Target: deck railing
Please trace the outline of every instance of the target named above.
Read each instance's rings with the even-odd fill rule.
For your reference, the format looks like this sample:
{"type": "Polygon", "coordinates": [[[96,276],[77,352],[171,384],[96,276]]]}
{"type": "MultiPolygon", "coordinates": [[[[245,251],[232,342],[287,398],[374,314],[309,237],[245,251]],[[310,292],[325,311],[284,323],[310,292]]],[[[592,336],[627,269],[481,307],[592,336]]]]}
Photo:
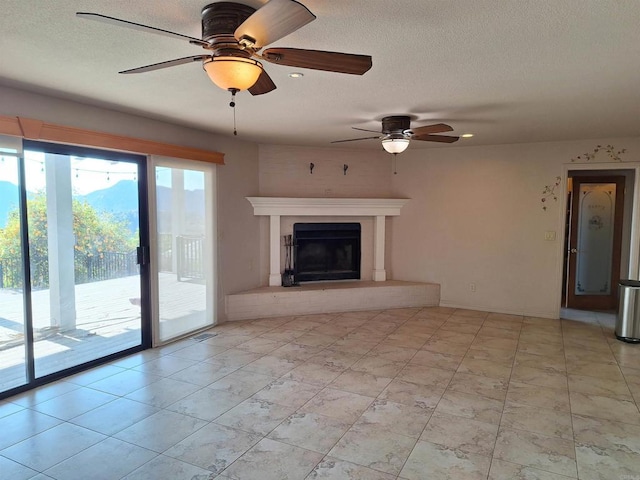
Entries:
{"type": "MultiPolygon", "coordinates": [[[[130,276],[138,274],[138,269],[136,251],[131,252],[100,252],[90,255],[76,252],[74,262],[75,283],[80,284],[130,276]]],[[[22,264],[20,258],[0,258],[0,288],[22,288],[22,264]]],[[[30,256],[31,276],[31,285],[33,289],[49,288],[49,272],[48,257],[30,256]]]]}
{"type": "Polygon", "coordinates": [[[204,239],[202,236],[189,236],[181,235],[176,238],[176,247],[178,252],[177,261],[177,277],[178,281],[189,280],[200,280],[204,279],[203,261],[204,239]]]}
{"type": "Polygon", "coordinates": [[[126,253],[116,252],[104,252],[96,255],[86,256],[78,262],[78,254],[76,257],[76,283],[89,283],[91,282],[136,275],[138,274],[137,256],[135,251],[126,253]]]}
{"type": "MultiPolygon", "coordinates": [[[[89,255],[75,251],[74,267],[75,283],[80,284],[112,279],[135,275],[139,273],[136,252],[99,252],[89,255]]],[[[203,262],[204,246],[204,238],[200,236],[188,236],[182,235],[176,237],[176,273],[178,281],[203,280],[204,276],[203,262]]],[[[19,258],[0,258],[0,288],[22,288],[22,264],[19,258]]],[[[31,275],[31,285],[33,289],[49,288],[49,265],[47,256],[32,256],[30,257],[31,275]]],[[[170,237],[161,239],[160,271],[167,272],[173,272],[173,255],[170,237]]]]}
{"type": "Polygon", "coordinates": [[[22,267],[20,259],[4,259],[0,259],[0,288],[18,288],[22,283],[22,267]]]}

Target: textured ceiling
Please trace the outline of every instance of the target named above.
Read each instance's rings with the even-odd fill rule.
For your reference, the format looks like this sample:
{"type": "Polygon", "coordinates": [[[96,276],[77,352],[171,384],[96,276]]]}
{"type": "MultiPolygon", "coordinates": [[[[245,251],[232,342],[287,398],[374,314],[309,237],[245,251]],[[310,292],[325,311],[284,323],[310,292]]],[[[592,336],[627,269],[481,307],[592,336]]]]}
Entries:
{"type": "MultiPolygon", "coordinates": [[[[236,100],[239,138],[258,142],[326,146],[333,140],[363,136],[349,127],[379,129],[382,116],[393,114],[410,114],[415,126],[438,122],[450,123],[456,134],[471,132],[476,136],[453,145],[497,144],[640,135],[640,0],[301,0],[318,19],[270,46],[306,48],[372,55],[374,68],[361,77],[264,64],[279,89],[256,98],[243,91],[236,100]],[[294,69],[305,73],[302,79],[288,78],[294,69]]],[[[95,12],[200,38],[200,12],[207,0],[3,0],[0,21],[0,83],[178,123],[225,135],[232,135],[233,119],[229,94],[213,85],[197,63],[136,75],[118,75],[118,71],[203,52],[200,48],[174,39],[77,18],[75,11],[95,12]]],[[[380,148],[378,142],[371,140],[340,145],[352,148],[380,148]]],[[[451,147],[412,141],[412,148],[432,146],[446,148],[451,147]]],[[[265,1],[241,0],[258,9],[265,1]]]]}

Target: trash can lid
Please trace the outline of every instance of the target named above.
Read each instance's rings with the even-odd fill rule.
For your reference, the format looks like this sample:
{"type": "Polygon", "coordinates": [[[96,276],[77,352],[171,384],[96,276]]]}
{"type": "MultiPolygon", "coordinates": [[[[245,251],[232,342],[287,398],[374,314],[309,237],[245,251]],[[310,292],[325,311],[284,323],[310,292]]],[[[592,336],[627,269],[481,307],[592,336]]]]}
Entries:
{"type": "Polygon", "coordinates": [[[640,281],[636,280],[624,279],[625,280],[620,280],[619,285],[622,286],[629,287],[640,288],[640,281]]]}

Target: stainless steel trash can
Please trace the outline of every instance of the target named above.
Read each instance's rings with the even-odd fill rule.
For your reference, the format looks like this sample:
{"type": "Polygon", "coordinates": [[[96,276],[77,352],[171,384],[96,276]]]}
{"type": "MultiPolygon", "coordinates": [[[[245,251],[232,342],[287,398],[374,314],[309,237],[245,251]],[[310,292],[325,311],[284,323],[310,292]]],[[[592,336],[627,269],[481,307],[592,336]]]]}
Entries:
{"type": "Polygon", "coordinates": [[[632,280],[621,280],[619,283],[619,305],[615,329],[616,336],[619,340],[632,343],[640,343],[640,281],[632,280]]]}

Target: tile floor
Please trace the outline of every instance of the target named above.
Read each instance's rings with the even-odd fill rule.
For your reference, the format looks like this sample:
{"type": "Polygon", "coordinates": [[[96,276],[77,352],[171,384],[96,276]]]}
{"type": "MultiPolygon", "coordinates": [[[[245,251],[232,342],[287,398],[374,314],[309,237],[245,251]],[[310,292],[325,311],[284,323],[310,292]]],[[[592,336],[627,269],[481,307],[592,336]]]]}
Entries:
{"type": "Polygon", "coordinates": [[[609,320],[566,311],[567,320],[551,320],[435,307],[253,320],[222,325],[209,331],[215,336],[202,340],[189,339],[135,355],[0,402],[0,476],[4,479],[179,480],[183,479],[260,480],[306,479],[409,480],[428,479],[557,480],[570,478],[640,480],[640,347],[624,344],[614,339],[609,320]]]}

